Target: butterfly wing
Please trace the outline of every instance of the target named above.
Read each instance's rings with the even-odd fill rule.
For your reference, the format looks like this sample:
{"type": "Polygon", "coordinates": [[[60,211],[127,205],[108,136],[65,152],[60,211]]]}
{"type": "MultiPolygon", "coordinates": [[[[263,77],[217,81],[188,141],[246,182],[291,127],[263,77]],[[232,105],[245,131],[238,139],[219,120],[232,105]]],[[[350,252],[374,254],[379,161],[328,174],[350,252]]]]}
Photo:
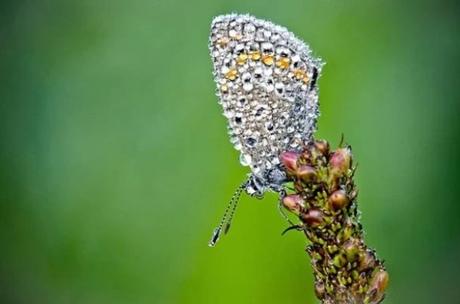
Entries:
{"type": "Polygon", "coordinates": [[[322,64],[320,60],[312,57],[311,52],[307,45],[281,26],[247,15],[230,14],[216,17],[212,22],[209,46],[214,68],[214,78],[217,85],[217,94],[224,113],[228,120],[228,127],[231,141],[235,148],[241,152],[240,161],[242,165],[250,166],[252,173],[263,178],[268,170],[279,164],[279,153],[288,150],[300,150],[301,146],[310,140],[316,127],[316,119],[318,115],[318,91],[316,83],[322,64]]]}

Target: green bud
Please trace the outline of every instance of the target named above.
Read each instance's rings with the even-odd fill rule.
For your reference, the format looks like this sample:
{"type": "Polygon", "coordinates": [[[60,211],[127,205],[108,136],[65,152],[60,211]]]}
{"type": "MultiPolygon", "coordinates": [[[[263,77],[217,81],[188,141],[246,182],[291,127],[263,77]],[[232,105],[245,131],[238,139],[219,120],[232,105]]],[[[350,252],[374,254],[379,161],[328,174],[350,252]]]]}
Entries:
{"type": "Polygon", "coordinates": [[[326,248],[329,253],[332,254],[338,251],[338,249],[337,245],[333,244],[334,245],[328,245],[326,248]]]}
{"type": "Polygon", "coordinates": [[[359,272],[355,270],[354,269],[351,273],[351,275],[354,281],[355,279],[355,281],[358,280],[359,276],[359,272]]]}
{"type": "Polygon", "coordinates": [[[354,239],[349,239],[343,246],[343,250],[346,257],[349,262],[353,262],[358,259],[359,255],[359,250],[360,250],[358,242],[354,239]]]}
{"type": "Polygon", "coordinates": [[[336,268],[340,268],[344,266],[347,262],[347,261],[343,255],[342,254],[338,254],[336,255],[335,255],[332,262],[333,264],[336,268]]]}
{"type": "Polygon", "coordinates": [[[340,233],[341,241],[345,241],[349,239],[353,234],[353,230],[352,226],[346,226],[342,231],[341,235],[340,233]]]}

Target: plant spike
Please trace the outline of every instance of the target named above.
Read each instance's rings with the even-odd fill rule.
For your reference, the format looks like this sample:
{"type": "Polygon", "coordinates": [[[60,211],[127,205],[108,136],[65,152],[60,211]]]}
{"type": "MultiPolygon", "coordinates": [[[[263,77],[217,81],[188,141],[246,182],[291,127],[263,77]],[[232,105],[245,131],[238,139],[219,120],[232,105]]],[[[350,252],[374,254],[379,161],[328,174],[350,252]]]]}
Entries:
{"type": "Polygon", "coordinates": [[[377,258],[375,251],[369,248],[364,242],[362,226],[359,221],[359,214],[357,206],[357,191],[353,178],[355,167],[353,167],[351,150],[350,146],[343,146],[329,153],[329,144],[323,140],[317,140],[305,147],[302,153],[285,152],[281,154],[280,158],[290,182],[293,182],[295,190],[283,198],[283,206],[298,217],[300,224],[292,227],[304,232],[310,242],[306,250],[310,257],[315,281],[315,293],[318,299],[324,304],[376,304],[383,301],[389,278],[382,261],[377,258]],[[309,167],[308,178],[304,177],[307,171],[300,169],[305,166],[309,167]]]}

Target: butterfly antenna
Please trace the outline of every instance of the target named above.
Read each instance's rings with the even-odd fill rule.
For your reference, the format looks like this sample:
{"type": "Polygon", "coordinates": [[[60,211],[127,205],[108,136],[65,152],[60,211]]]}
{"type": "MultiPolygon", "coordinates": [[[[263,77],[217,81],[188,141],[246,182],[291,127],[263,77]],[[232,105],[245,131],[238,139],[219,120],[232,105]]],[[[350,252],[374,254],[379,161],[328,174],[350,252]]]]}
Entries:
{"type": "Polygon", "coordinates": [[[218,241],[222,232],[224,232],[224,234],[228,233],[234,215],[241,195],[243,191],[246,187],[248,181],[243,182],[236,190],[230,200],[225,210],[221,220],[218,226],[214,230],[211,239],[208,244],[210,247],[214,247],[218,241]]]}

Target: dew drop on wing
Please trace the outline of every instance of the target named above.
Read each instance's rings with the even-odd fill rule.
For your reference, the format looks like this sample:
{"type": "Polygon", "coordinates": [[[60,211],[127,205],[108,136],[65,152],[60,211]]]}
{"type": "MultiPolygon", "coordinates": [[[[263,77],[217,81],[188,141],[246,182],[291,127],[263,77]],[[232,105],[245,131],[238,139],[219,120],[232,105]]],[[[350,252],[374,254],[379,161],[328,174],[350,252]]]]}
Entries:
{"type": "Polygon", "coordinates": [[[251,156],[243,153],[241,153],[240,156],[240,161],[241,165],[245,166],[249,166],[250,165],[252,160],[251,156]]]}
{"type": "Polygon", "coordinates": [[[256,139],[251,137],[250,137],[248,138],[247,138],[246,142],[248,146],[253,147],[255,145],[256,141],[256,139]]]}

